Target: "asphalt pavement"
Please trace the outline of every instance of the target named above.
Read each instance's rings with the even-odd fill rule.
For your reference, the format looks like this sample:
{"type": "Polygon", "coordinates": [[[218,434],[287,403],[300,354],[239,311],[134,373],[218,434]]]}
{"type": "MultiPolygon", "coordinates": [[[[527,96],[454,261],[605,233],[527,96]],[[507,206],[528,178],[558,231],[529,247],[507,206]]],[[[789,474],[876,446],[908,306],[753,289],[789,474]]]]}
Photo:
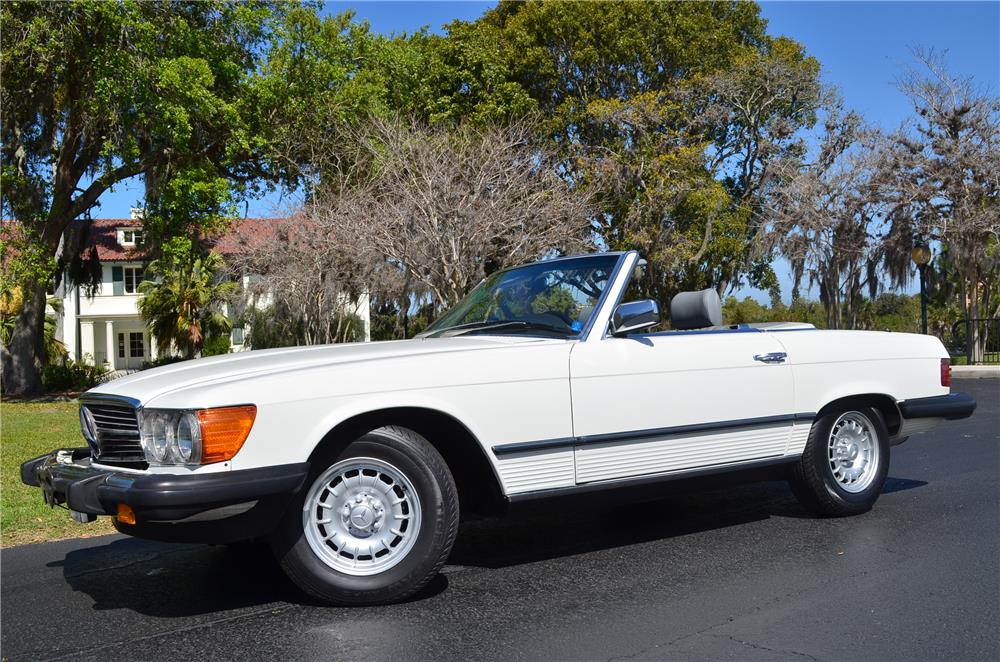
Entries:
{"type": "Polygon", "coordinates": [[[313,605],[286,580],[265,550],[162,544],[115,536],[24,546],[1,551],[0,655],[5,659],[99,659],[562,660],[734,659],[744,660],[999,660],[1000,649],[1000,380],[956,380],[954,389],[972,393],[980,405],[973,418],[945,425],[893,449],[887,488],[871,513],[847,519],[819,519],[802,510],[782,481],[691,493],[648,503],[548,513],[464,524],[449,565],[422,595],[404,604],[372,608],[339,609],[313,605]]]}

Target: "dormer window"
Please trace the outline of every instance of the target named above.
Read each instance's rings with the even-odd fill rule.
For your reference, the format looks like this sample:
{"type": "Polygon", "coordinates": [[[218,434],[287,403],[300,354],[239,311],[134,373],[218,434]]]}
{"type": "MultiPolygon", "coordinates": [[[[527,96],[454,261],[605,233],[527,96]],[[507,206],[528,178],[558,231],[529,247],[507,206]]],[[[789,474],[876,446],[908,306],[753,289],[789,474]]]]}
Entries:
{"type": "Polygon", "coordinates": [[[142,242],[142,231],[137,229],[119,229],[119,244],[123,246],[128,246],[132,247],[142,242]]]}

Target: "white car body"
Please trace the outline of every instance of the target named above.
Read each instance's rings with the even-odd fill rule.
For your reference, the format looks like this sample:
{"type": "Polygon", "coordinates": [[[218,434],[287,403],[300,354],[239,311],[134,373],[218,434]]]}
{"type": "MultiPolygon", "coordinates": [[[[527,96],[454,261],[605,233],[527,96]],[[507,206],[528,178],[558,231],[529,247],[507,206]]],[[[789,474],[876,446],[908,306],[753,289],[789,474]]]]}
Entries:
{"type": "MultiPolygon", "coordinates": [[[[888,404],[949,393],[939,380],[941,360],[949,355],[936,337],[901,333],[816,330],[807,325],[785,325],[611,336],[608,323],[639,255],[627,252],[587,334],[572,340],[503,335],[439,338],[252,351],[174,364],[137,373],[100,386],[89,393],[131,397],[144,407],[190,409],[254,404],[258,413],[248,440],[230,462],[191,467],[173,466],[150,467],[145,473],[194,473],[239,470],[305,462],[329,432],[347,420],[366,413],[403,408],[435,411],[463,424],[491,466],[506,498],[595,483],[798,457],[802,452],[814,416],[830,403],[849,396],[877,395],[888,404]],[[753,357],[774,352],[786,353],[786,362],[768,365],[753,357]]],[[[897,440],[941,421],[938,417],[889,422],[897,440]]]]}
{"type": "Polygon", "coordinates": [[[972,415],[976,402],[950,390],[949,356],[937,338],[910,334],[817,330],[806,324],[721,325],[721,305],[714,289],[678,294],[671,302],[671,331],[647,333],[661,321],[655,301],[620,302],[640,257],[630,252],[553,260],[498,272],[413,340],[254,351],[168,365],[114,381],[81,395],[81,431],[89,447],[61,449],[21,464],[21,481],[40,488],[49,505],[65,504],[81,523],[109,514],[123,533],[162,540],[224,544],[266,538],[286,573],[304,592],[331,604],[371,604],[411,597],[441,569],[454,543],[462,513],[502,514],[511,504],[608,490],[635,495],[660,482],[726,473],[787,478],[801,504],[820,515],[840,516],[863,513],[874,504],[887,476],[890,446],[943,421],[972,415]]]}

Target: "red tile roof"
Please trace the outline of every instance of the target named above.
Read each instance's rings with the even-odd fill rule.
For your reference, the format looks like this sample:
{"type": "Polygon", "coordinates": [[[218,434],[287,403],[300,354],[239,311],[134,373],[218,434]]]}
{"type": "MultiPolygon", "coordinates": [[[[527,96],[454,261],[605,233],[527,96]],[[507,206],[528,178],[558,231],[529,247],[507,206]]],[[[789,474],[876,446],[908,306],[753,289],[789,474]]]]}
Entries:
{"type": "Polygon", "coordinates": [[[244,218],[234,220],[227,232],[211,241],[212,250],[227,256],[241,254],[272,241],[293,222],[291,218],[244,218]]]}
{"type": "MultiPolygon", "coordinates": [[[[209,239],[212,250],[225,255],[235,255],[243,253],[275,238],[284,228],[288,228],[297,219],[289,218],[244,218],[233,221],[228,231],[217,237],[209,239]]],[[[122,228],[131,229],[141,229],[142,225],[141,221],[129,218],[119,219],[92,219],[87,232],[86,245],[82,252],[85,258],[94,250],[101,261],[139,261],[144,259],[144,254],[133,247],[123,246],[118,242],[117,230],[122,228]]],[[[4,219],[0,228],[0,239],[12,240],[19,236],[20,224],[12,220],[4,219]]],[[[5,257],[13,257],[16,253],[16,248],[9,246],[5,257]]]]}
{"type": "Polygon", "coordinates": [[[133,247],[120,246],[117,239],[117,228],[141,229],[141,222],[133,219],[95,219],[90,222],[87,237],[87,243],[82,252],[86,256],[92,250],[96,250],[98,256],[101,261],[113,261],[142,260],[144,255],[133,247]]]}
{"type": "MultiPolygon", "coordinates": [[[[234,220],[228,230],[220,236],[208,239],[213,251],[226,255],[234,255],[243,253],[265,242],[273,240],[280,228],[291,221],[287,218],[244,218],[234,220]]],[[[131,219],[94,219],[89,230],[88,244],[94,247],[101,261],[114,261],[141,260],[143,256],[133,248],[121,246],[117,240],[117,229],[122,228],[141,228],[141,222],[131,219]]]]}

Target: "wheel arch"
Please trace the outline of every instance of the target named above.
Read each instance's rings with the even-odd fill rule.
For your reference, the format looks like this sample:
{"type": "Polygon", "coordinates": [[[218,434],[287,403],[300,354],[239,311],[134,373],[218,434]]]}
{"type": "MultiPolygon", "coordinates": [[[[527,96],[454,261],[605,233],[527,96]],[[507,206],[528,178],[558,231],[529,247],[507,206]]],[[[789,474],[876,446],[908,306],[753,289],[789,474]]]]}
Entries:
{"type": "Polygon", "coordinates": [[[825,404],[816,414],[817,418],[833,410],[849,406],[868,406],[876,408],[883,415],[890,438],[897,435],[901,427],[902,417],[895,398],[883,393],[864,393],[845,396],[835,399],[825,404]]]}
{"type": "Polygon", "coordinates": [[[353,415],[337,424],[324,435],[309,456],[310,463],[320,450],[335,446],[345,446],[359,437],[373,430],[390,425],[408,428],[426,438],[443,457],[455,480],[463,518],[469,514],[488,515],[500,514],[505,510],[507,502],[503,494],[500,479],[484,448],[468,427],[452,415],[432,408],[413,406],[400,406],[373,410],[353,415]]]}

